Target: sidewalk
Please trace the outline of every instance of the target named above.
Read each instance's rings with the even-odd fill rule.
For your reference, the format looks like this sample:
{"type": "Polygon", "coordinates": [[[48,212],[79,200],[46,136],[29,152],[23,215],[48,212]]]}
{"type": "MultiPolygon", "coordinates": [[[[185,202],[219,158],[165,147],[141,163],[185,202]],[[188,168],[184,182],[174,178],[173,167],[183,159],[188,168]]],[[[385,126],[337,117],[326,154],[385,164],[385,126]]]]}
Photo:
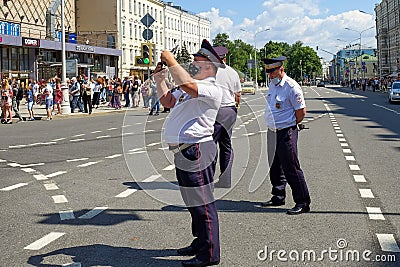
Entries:
{"type": "MultiPolygon", "coordinates": [[[[69,118],[78,117],[94,116],[114,112],[124,112],[127,110],[133,111],[133,110],[149,112],[141,107],[135,108],[127,108],[123,107],[119,109],[108,107],[108,103],[105,104],[100,104],[96,110],[94,107],[91,114],[80,112],[78,108],[75,109],[75,113],[56,115],[54,115],[57,111],[57,109],[53,112],[53,117],[52,115],[53,120],[69,118]]],[[[38,104],[34,104],[33,109],[35,120],[45,120],[47,116],[46,113],[45,104],[40,105],[38,104]]],[[[26,101],[25,99],[21,101],[19,111],[24,120],[27,121],[29,117],[29,114],[27,108],[26,101]]],[[[14,123],[18,121],[17,117],[12,119],[14,123]]],[[[13,116],[15,115],[13,111],[13,116]]],[[[124,104],[124,101],[121,102],[124,104]]]]}

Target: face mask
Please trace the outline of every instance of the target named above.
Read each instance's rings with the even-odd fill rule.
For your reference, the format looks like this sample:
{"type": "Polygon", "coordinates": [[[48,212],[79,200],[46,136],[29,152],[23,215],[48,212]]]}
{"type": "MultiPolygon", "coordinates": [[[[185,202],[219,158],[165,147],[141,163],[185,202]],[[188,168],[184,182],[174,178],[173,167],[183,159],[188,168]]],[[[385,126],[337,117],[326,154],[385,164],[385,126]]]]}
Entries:
{"type": "Polygon", "coordinates": [[[191,77],[193,77],[200,72],[201,68],[197,66],[192,63],[190,63],[188,71],[191,77]]]}
{"type": "Polygon", "coordinates": [[[278,85],[281,81],[282,79],[278,76],[272,79],[271,78],[271,82],[275,85],[278,85]]]}

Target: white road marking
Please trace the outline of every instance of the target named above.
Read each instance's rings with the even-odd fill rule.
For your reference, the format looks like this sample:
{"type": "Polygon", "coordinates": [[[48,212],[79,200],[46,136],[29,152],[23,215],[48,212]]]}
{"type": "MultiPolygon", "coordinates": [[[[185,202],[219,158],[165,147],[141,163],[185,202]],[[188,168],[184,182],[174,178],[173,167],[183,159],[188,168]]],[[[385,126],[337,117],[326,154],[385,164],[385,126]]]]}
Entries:
{"type": "Polygon", "coordinates": [[[21,170],[27,173],[35,172],[37,171],[31,168],[22,168],[21,170]]]}
{"type": "Polygon", "coordinates": [[[147,133],[154,132],[156,131],[151,129],[149,130],[144,131],[144,133],[147,133]]]}
{"type": "Polygon", "coordinates": [[[67,264],[63,264],[62,267],[82,267],[81,263],[79,262],[75,262],[73,263],[67,264]]]}
{"type": "Polygon", "coordinates": [[[111,159],[116,158],[122,156],[122,154],[117,154],[113,155],[105,157],[107,159],[111,159]]]}
{"type": "Polygon", "coordinates": [[[93,134],[97,133],[101,133],[102,131],[99,130],[97,131],[90,132],[93,134]]]}
{"type": "Polygon", "coordinates": [[[36,174],[38,175],[33,175],[34,178],[39,181],[46,180],[48,179],[45,175],[41,174],[36,174]]]}
{"type": "Polygon", "coordinates": [[[70,162],[84,161],[90,159],[88,158],[79,158],[75,159],[71,159],[65,161],[70,162]]]}
{"type": "Polygon", "coordinates": [[[344,138],[339,138],[339,142],[346,142],[346,139],[344,138]]]}
{"type": "Polygon", "coordinates": [[[78,134],[71,137],[73,137],[74,138],[84,136],[87,134],[78,134]]]}
{"type": "Polygon", "coordinates": [[[175,165],[173,164],[171,165],[170,165],[164,168],[163,170],[168,171],[174,170],[175,169],[175,165]]]}
{"type": "Polygon", "coordinates": [[[18,148],[22,148],[27,146],[29,145],[12,145],[8,147],[9,149],[18,148]]]}
{"type": "Polygon", "coordinates": [[[109,208],[107,207],[97,207],[92,210],[79,217],[79,219],[90,219],[96,216],[105,210],[109,208]]]}
{"type": "Polygon", "coordinates": [[[355,161],[355,157],[353,156],[345,156],[346,160],[349,161],[355,161]]]}
{"type": "Polygon", "coordinates": [[[110,131],[113,130],[117,130],[117,128],[110,128],[106,130],[110,131]]]}
{"type": "Polygon", "coordinates": [[[99,163],[99,161],[95,161],[97,162],[89,162],[76,166],[79,167],[86,167],[99,163]]]}
{"type": "Polygon", "coordinates": [[[145,151],[138,151],[134,152],[130,152],[126,154],[132,155],[135,154],[148,153],[145,151]]]}
{"type": "Polygon", "coordinates": [[[59,138],[57,139],[51,140],[55,142],[59,141],[66,140],[66,138],[59,138]]]}
{"type": "Polygon", "coordinates": [[[47,235],[36,241],[25,247],[24,248],[24,249],[31,250],[39,250],[45,246],[59,238],[65,234],[65,233],[56,232],[52,232],[47,235]]]}
{"type": "Polygon", "coordinates": [[[18,165],[22,168],[27,168],[37,166],[41,166],[46,164],[44,163],[34,163],[32,164],[22,165],[18,165]]]}
{"type": "Polygon", "coordinates": [[[335,130],[336,133],[342,133],[342,131],[340,130],[335,130]]]}
{"type": "Polygon", "coordinates": [[[0,189],[0,191],[9,191],[25,186],[29,184],[27,183],[20,183],[10,186],[0,189]]]}
{"type": "Polygon", "coordinates": [[[47,183],[49,184],[43,184],[46,190],[50,191],[51,190],[58,190],[59,188],[56,184],[52,183],[47,183]]]}
{"type": "Polygon", "coordinates": [[[395,239],[393,234],[376,234],[381,247],[382,251],[393,252],[400,252],[400,249],[395,239]]]}
{"type": "Polygon", "coordinates": [[[380,208],[378,207],[366,207],[369,217],[372,220],[385,220],[385,219],[380,208]]]}
{"type": "Polygon", "coordinates": [[[149,147],[155,146],[161,144],[160,142],[156,142],[158,143],[153,143],[146,145],[149,147]]]}
{"type": "Polygon", "coordinates": [[[374,196],[371,189],[359,189],[360,194],[362,198],[374,198],[374,196]]]}
{"type": "Polygon", "coordinates": [[[21,165],[17,163],[13,162],[15,163],[9,163],[6,165],[13,167],[20,167],[21,165]]]}
{"type": "Polygon", "coordinates": [[[137,191],[137,189],[128,189],[119,194],[114,197],[118,198],[123,198],[127,197],[137,191]]]}
{"type": "Polygon", "coordinates": [[[349,154],[352,153],[351,149],[343,149],[343,153],[349,154]]]}
{"type": "Polygon", "coordinates": [[[363,175],[353,175],[353,177],[355,181],[355,182],[364,183],[366,182],[365,176],[363,175]]]}
{"type": "Polygon", "coordinates": [[[135,133],[133,132],[126,132],[128,133],[123,133],[122,136],[128,135],[132,135],[135,133]]]}
{"type": "Polygon", "coordinates": [[[160,175],[151,175],[151,176],[142,181],[143,182],[152,182],[156,180],[160,177],[162,176],[160,175]]]}
{"type": "Polygon", "coordinates": [[[246,136],[251,136],[256,134],[254,133],[249,133],[245,134],[242,135],[246,136]]]}
{"type": "Polygon", "coordinates": [[[59,211],[60,220],[70,220],[75,219],[75,217],[73,211],[74,210],[68,210],[64,211],[59,211]]]}
{"type": "Polygon", "coordinates": [[[50,174],[46,175],[46,177],[50,178],[61,175],[67,173],[66,171],[60,171],[50,174]]]}
{"type": "Polygon", "coordinates": [[[131,152],[135,152],[136,151],[143,150],[143,148],[135,148],[128,151],[131,152]]]}
{"type": "Polygon", "coordinates": [[[360,170],[360,167],[357,165],[349,165],[350,170],[355,170],[353,171],[357,170],[360,170]]]}
{"type": "Polygon", "coordinates": [[[68,202],[67,198],[63,195],[55,195],[57,196],[52,196],[53,199],[55,204],[63,203],[67,203],[68,202]]]}
{"type": "Polygon", "coordinates": [[[342,134],[337,134],[337,137],[344,137],[344,135],[342,134]]]}
{"type": "Polygon", "coordinates": [[[105,136],[100,136],[96,137],[96,139],[100,139],[112,137],[109,135],[103,135],[105,136]]]}
{"type": "Polygon", "coordinates": [[[341,143],[339,144],[343,147],[347,147],[350,146],[346,143],[341,143]]]}
{"type": "Polygon", "coordinates": [[[78,142],[86,140],[84,139],[80,138],[82,139],[73,139],[69,141],[71,142],[78,142]]]}
{"type": "Polygon", "coordinates": [[[7,162],[7,160],[1,159],[0,158],[0,163],[5,162],[7,162]]]}

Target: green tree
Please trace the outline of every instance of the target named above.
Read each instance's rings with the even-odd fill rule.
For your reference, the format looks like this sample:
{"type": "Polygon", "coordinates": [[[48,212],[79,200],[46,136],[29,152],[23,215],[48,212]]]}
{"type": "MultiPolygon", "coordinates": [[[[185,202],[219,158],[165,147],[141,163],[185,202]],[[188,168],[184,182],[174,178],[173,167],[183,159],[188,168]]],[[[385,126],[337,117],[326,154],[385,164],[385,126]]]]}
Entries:
{"type": "Polygon", "coordinates": [[[192,58],[188,51],[187,50],[186,45],[185,43],[181,49],[179,49],[179,50],[176,57],[177,62],[182,65],[188,65],[192,60],[192,58]]]}

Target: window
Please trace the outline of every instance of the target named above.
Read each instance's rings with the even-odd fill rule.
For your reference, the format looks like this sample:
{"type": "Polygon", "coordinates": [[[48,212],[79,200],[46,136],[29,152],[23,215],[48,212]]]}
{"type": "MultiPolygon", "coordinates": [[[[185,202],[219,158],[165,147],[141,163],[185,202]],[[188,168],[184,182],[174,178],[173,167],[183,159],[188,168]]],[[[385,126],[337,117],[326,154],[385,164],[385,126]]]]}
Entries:
{"type": "Polygon", "coordinates": [[[133,30],[132,23],[129,23],[129,36],[132,40],[133,36],[133,30]]]}
{"type": "Polygon", "coordinates": [[[130,61],[132,65],[134,62],[134,54],[135,54],[133,49],[131,49],[130,52],[130,61]]]}
{"type": "Polygon", "coordinates": [[[132,13],[132,0],[129,0],[129,13],[132,13]]]}
{"type": "Polygon", "coordinates": [[[137,25],[134,25],[134,29],[135,33],[134,32],[135,36],[136,41],[138,38],[138,34],[137,25]]]}
{"type": "Polygon", "coordinates": [[[134,0],[134,13],[136,16],[137,12],[137,5],[136,0],[134,0]]]}
{"type": "Polygon", "coordinates": [[[122,36],[125,37],[125,22],[122,22],[122,27],[121,32],[122,30],[122,36]]]}
{"type": "Polygon", "coordinates": [[[121,0],[121,6],[122,10],[125,10],[125,0],[121,0]]]}

